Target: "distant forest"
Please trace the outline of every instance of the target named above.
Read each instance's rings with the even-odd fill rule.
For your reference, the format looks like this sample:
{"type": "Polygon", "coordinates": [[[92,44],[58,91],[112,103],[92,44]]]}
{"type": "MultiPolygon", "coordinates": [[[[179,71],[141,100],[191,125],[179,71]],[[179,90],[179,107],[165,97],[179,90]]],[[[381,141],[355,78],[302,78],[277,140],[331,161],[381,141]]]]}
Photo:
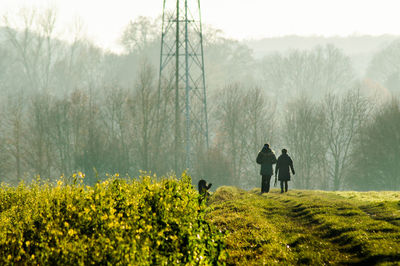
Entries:
{"type": "MultiPolygon", "coordinates": [[[[400,41],[397,36],[356,36],[345,38],[300,37],[294,36],[241,42],[226,38],[220,30],[207,26],[203,30],[210,129],[210,149],[205,149],[201,142],[195,142],[194,158],[190,172],[195,182],[202,177],[216,186],[233,185],[247,189],[260,185],[259,167],[255,162],[257,153],[267,141],[279,156],[281,148],[286,148],[294,161],[296,172],[293,183],[296,188],[335,190],[400,190],[400,41]]],[[[120,39],[125,52],[116,54],[97,47],[83,36],[79,25],[72,26],[70,42],[59,40],[56,33],[57,17],[51,9],[38,12],[26,10],[15,17],[3,19],[0,34],[0,181],[15,184],[23,180],[28,181],[40,174],[41,179],[55,180],[63,175],[68,176],[77,171],[85,172],[89,185],[108,173],[136,176],[140,170],[155,172],[159,176],[174,170],[179,175],[184,169],[184,150],[176,152],[173,148],[174,136],[173,90],[161,88],[161,100],[157,99],[160,46],[160,21],[141,16],[127,25],[120,39]],[[176,170],[171,167],[176,157],[179,162],[176,170]]]]}
{"type": "Polygon", "coordinates": [[[261,58],[269,54],[276,52],[284,53],[293,50],[310,50],[317,46],[326,45],[331,44],[343,51],[343,53],[350,57],[356,74],[361,78],[363,77],[374,54],[378,52],[393,42],[399,39],[400,36],[388,35],[375,36],[357,35],[344,37],[333,37],[311,36],[307,37],[301,36],[289,36],[273,38],[267,38],[259,40],[249,40],[244,42],[249,48],[253,50],[253,56],[256,58],[261,58]]]}

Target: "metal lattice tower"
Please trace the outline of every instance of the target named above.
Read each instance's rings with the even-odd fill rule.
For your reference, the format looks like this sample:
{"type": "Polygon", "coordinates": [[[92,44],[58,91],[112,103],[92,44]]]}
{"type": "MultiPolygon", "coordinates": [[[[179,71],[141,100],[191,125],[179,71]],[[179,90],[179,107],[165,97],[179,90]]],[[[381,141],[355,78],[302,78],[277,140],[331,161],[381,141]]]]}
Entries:
{"type": "MultiPolygon", "coordinates": [[[[207,109],[204,66],[203,43],[200,4],[200,0],[163,0],[162,32],[161,41],[160,66],[159,79],[159,96],[161,90],[166,88],[174,91],[175,116],[174,120],[175,132],[175,157],[179,156],[179,152],[183,151],[183,144],[185,147],[185,167],[190,168],[192,160],[194,156],[193,152],[194,146],[202,145],[208,148],[208,132],[207,109]],[[184,115],[185,119],[183,124],[180,117],[184,115]],[[183,126],[186,130],[181,130],[183,126]],[[184,136],[180,133],[184,131],[184,136]]],[[[175,170],[179,169],[178,159],[175,158],[175,170]]]]}

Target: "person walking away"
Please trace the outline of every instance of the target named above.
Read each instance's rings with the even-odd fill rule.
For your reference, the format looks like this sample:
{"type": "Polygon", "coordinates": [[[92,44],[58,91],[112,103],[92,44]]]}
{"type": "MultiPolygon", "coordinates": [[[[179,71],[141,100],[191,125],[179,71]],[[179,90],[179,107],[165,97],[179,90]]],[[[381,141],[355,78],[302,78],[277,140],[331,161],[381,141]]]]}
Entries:
{"type": "Polygon", "coordinates": [[[273,164],[277,163],[276,157],[274,152],[270,149],[269,144],[264,144],[264,146],[260,152],[259,152],[257,157],[256,162],[261,165],[260,174],[262,176],[261,189],[261,193],[268,193],[270,188],[270,183],[271,177],[273,174],[273,164]]]}
{"type": "Polygon", "coordinates": [[[293,162],[291,158],[287,153],[287,149],[282,149],[282,153],[279,157],[275,168],[275,180],[278,174],[278,180],[280,181],[281,193],[284,193],[284,187],[286,193],[288,190],[288,180],[289,182],[291,177],[290,174],[290,169],[293,175],[295,175],[295,171],[293,166],[293,162]]]}

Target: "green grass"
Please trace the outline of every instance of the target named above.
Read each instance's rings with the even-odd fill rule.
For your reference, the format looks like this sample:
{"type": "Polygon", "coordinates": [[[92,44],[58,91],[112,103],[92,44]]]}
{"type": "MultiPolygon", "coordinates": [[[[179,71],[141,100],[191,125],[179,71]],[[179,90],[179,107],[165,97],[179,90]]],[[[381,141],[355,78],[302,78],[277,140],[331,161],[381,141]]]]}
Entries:
{"type": "Polygon", "coordinates": [[[172,177],[159,179],[145,174],[139,179],[121,179],[116,175],[91,187],[83,185],[83,173],[78,173],[72,181],[60,181],[56,184],[35,182],[30,185],[21,184],[17,187],[0,186],[0,265],[86,265],[90,264],[131,265],[214,265],[218,264],[237,265],[377,265],[400,265],[400,192],[334,192],[293,190],[282,195],[274,188],[270,193],[261,195],[259,189],[246,191],[231,187],[219,187],[209,200],[209,207],[199,203],[198,193],[193,189],[190,178],[185,174],[179,179],[172,177]]]}
{"type": "Polygon", "coordinates": [[[267,194],[260,195],[260,191],[256,189],[248,192],[231,187],[221,187],[211,196],[210,205],[213,210],[208,216],[209,221],[228,233],[225,241],[228,254],[227,264],[252,265],[310,265],[339,264],[343,265],[356,264],[364,265],[377,264],[400,265],[400,192],[333,192],[292,190],[285,194],[281,194],[274,190],[267,194]]]}

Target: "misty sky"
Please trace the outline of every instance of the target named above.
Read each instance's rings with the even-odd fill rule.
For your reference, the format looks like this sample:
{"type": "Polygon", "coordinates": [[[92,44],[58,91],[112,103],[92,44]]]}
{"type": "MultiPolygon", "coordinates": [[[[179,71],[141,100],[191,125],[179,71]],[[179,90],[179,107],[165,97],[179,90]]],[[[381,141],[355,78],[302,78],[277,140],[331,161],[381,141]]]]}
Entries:
{"type": "MultiPolygon", "coordinates": [[[[400,34],[400,20],[398,4],[399,0],[268,0],[202,0],[202,17],[203,23],[212,25],[224,31],[226,36],[238,39],[254,39],[294,34],[301,35],[345,36],[355,34],[368,34],[372,35],[389,34],[400,34]]],[[[72,24],[75,18],[80,17],[85,23],[87,36],[97,44],[107,49],[119,51],[118,40],[124,27],[138,16],[147,16],[156,17],[162,13],[162,0],[0,0],[0,15],[2,16],[6,13],[14,14],[20,7],[56,7],[58,14],[58,24],[60,31],[60,35],[66,34],[68,26],[72,24]]]]}

